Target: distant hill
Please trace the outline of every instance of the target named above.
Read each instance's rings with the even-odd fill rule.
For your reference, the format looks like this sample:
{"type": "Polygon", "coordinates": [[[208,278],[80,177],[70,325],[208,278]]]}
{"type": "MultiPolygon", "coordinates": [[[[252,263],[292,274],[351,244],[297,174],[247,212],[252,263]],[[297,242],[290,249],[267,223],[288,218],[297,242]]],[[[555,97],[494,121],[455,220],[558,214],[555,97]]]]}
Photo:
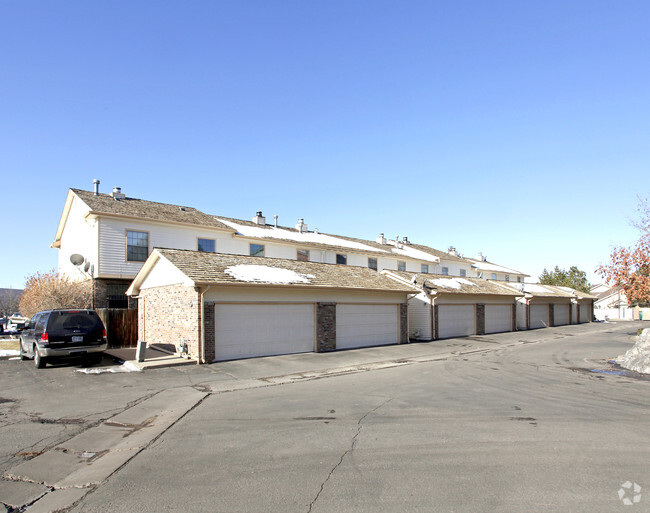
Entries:
{"type": "Polygon", "coordinates": [[[19,312],[19,306],[20,298],[24,290],[22,289],[18,289],[0,288],[0,316],[8,316],[13,314],[19,312]]]}

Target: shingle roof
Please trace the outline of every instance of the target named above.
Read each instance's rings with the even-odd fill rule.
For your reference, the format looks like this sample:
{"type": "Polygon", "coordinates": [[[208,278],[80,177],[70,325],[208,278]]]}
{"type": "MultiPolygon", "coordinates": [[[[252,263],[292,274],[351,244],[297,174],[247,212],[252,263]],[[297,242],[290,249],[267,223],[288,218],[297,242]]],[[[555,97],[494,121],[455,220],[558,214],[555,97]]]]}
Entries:
{"type": "Polygon", "coordinates": [[[548,285],[525,283],[511,283],[507,285],[502,285],[513,289],[521,291],[528,295],[533,297],[564,298],[573,298],[575,297],[573,293],[566,290],[562,290],[561,288],[548,285]]]}
{"type": "Polygon", "coordinates": [[[216,220],[214,216],[209,215],[190,207],[155,202],[127,197],[123,199],[117,200],[107,194],[94,195],[94,193],[77,189],[71,189],[82,201],[88,205],[92,212],[106,214],[135,217],[158,221],[179,223],[218,228],[232,232],[232,229],[216,220]]]}
{"type": "Polygon", "coordinates": [[[251,282],[234,277],[235,271],[242,270],[241,266],[263,266],[269,268],[286,270],[306,277],[307,283],[291,283],[284,286],[305,287],[335,288],[384,291],[407,292],[412,293],[417,291],[408,285],[401,284],[371,269],[360,267],[299,261],[286,259],[276,259],[172,249],[157,248],[156,251],[180,270],[196,284],[244,284],[262,286],[271,282],[251,282]]]}
{"type": "Polygon", "coordinates": [[[460,294],[483,295],[495,295],[517,297],[524,294],[510,287],[502,286],[498,283],[478,278],[449,276],[445,275],[414,273],[402,271],[383,271],[388,276],[393,275],[410,282],[416,276],[418,289],[424,284],[428,290],[430,288],[432,294],[460,294]]]}

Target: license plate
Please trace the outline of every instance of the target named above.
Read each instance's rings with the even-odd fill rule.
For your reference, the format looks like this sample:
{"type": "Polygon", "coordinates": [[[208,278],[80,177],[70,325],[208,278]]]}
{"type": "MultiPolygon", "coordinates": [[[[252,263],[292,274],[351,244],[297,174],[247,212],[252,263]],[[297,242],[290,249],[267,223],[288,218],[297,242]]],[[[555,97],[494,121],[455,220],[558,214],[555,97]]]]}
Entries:
{"type": "Polygon", "coordinates": [[[72,336],[72,342],[83,342],[83,336],[72,336]]]}

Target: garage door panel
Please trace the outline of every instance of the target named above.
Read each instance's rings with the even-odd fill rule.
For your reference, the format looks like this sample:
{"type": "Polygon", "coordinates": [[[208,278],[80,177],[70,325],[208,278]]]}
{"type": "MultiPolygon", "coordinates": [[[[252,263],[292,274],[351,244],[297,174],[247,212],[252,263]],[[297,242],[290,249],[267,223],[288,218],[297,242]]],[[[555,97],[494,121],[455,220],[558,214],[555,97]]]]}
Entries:
{"type": "Polygon", "coordinates": [[[565,325],[569,324],[569,307],[566,305],[554,305],[554,325],[557,326],[565,325]]]}
{"type": "Polygon", "coordinates": [[[336,349],[356,348],[399,343],[398,305],[336,305],[336,349]]]}
{"type": "Polygon", "coordinates": [[[475,334],[475,311],[473,305],[438,305],[438,338],[445,338],[467,336],[475,334]]]}
{"type": "Polygon", "coordinates": [[[507,332],[512,330],[512,305],[485,305],[485,334],[494,333],[507,332]]]}
{"type": "Polygon", "coordinates": [[[530,329],[546,327],[548,326],[548,318],[549,308],[548,304],[542,304],[538,305],[530,305],[530,329]]]}
{"type": "Polygon", "coordinates": [[[314,308],[312,304],[289,305],[277,304],[257,304],[253,305],[239,304],[221,304],[215,306],[215,360],[222,360],[296,353],[313,351],[314,343],[314,308]]]}
{"type": "Polygon", "coordinates": [[[579,305],[580,311],[580,322],[583,323],[590,322],[591,309],[589,304],[581,304],[579,305]]]}

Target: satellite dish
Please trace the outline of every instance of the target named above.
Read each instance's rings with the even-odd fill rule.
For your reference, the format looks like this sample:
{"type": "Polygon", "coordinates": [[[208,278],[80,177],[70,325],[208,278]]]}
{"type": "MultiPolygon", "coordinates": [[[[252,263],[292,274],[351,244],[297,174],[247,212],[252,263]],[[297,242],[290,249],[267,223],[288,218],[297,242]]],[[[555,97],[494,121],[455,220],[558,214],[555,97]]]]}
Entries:
{"type": "Polygon", "coordinates": [[[86,261],[83,268],[84,272],[88,272],[88,271],[90,267],[90,262],[86,261]]]}
{"type": "Polygon", "coordinates": [[[85,259],[82,255],[78,254],[72,254],[70,257],[70,261],[73,265],[78,266],[80,266],[85,260],[85,259]]]}

